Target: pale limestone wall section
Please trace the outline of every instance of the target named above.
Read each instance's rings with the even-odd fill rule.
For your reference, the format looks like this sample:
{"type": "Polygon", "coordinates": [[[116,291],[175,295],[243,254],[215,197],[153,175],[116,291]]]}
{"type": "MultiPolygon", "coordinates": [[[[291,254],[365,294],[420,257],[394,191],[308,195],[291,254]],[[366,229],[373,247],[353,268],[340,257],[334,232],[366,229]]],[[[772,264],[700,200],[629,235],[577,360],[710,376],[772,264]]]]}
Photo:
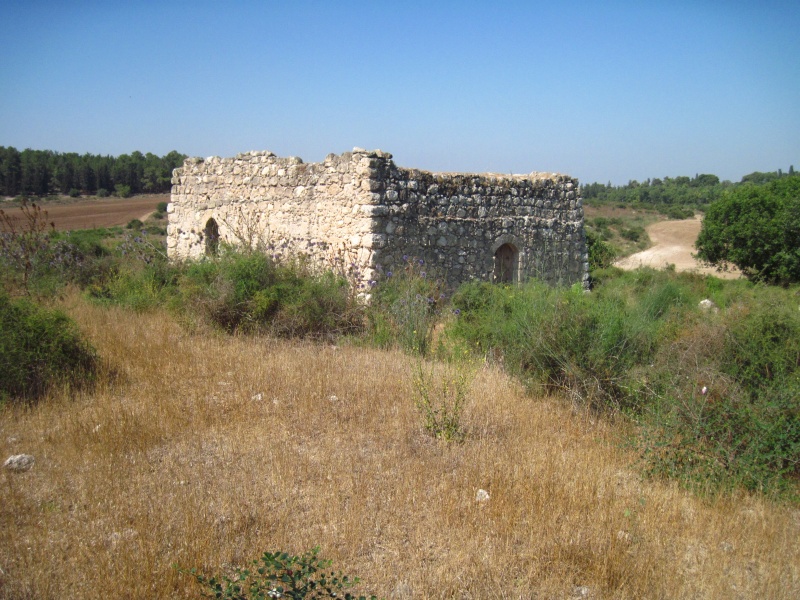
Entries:
{"type": "MultiPolygon", "coordinates": [[[[364,271],[374,263],[373,248],[377,238],[373,234],[375,209],[366,152],[346,153],[339,156],[331,154],[321,163],[306,164],[296,157],[280,158],[269,152],[250,152],[231,158],[186,159],[183,168],[174,171],[168,230],[168,255],[174,259],[198,259],[206,253],[204,230],[209,219],[214,219],[219,227],[220,241],[232,244],[284,248],[307,253],[323,260],[331,260],[343,256],[364,271]]],[[[362,273],[367,277],[374,275],[370,272],[362,273]]]]}

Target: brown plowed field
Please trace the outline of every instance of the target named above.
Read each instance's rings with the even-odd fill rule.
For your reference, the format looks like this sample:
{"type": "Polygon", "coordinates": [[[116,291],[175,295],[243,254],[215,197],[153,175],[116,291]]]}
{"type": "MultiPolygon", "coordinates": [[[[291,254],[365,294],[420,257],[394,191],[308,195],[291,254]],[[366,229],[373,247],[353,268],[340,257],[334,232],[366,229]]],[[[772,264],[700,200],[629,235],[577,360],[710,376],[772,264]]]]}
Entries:
{"type": "MultiPolygon", "coordinates": [[[[135,196],[131,198],[108,198],[81,200],[70,202],[37,202],[38,206],[47,211],[47,220],[53,222],[57,230],[70,230],[117,226],[125,225],[133,219],[143,220],[156,209],[159,202],[169,202],[169,194],[135,196]]],[[[18,208],[14,206],[2,206],[3,210],[13,218],[21,214],[18,208]]]]}
{"type": "Polygon", "coordinates": [[[702,222],[700,216],[693,219],[661,221],[648,226],[646,230],[653,244],[650,248],[627,257],[617,262],[616,266],[627,270],[631,270],[643,266],[649,266],[655,268],[663,268],[669,264],[674,264],[677,271],[692,271],[705,274],[712,274],[721,278],[731,279],[740,277],[738,270],[720,272],[713,268],[705,267],[692,256],[694,250],[694,244],[699,234],[702,222]]]}

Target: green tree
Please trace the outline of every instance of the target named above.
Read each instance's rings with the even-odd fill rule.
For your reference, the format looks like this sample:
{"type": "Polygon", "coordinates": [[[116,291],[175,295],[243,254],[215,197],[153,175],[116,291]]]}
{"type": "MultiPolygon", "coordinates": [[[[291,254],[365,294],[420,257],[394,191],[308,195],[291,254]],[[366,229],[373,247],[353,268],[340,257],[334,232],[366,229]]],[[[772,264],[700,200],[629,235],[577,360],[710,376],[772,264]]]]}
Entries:
{"type": "Polygon", "coordinates": [[[787,176],[773,181],[766,186],[744,185],[730,190],[708,208],[696,245],[697,255],[701,260],[721,268],[734,265],[753,281],[783,284],[800,282],[800,176],[787,176]]]}
{"type": "Polygon", "coordinates": [[[19,151],[13,147],[0,147],[0,194],[8,196],[17,196],[21,191],[21,160],[19,151]]]}

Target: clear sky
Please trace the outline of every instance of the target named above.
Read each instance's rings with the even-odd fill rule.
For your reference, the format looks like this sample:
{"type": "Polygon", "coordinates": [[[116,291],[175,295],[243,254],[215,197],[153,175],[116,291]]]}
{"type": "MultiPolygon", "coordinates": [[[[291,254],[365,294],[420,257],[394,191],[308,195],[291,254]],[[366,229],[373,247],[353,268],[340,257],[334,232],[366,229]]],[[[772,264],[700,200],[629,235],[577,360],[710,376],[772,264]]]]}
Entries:
{"type": "Polygon", "coordinates": [[[759,0],[529,2],[413,1],[144,1],[0,0],[0,146],[115,155],[138,150],[162,155],[174,149],[193,156],[231,156],[247,150],[270,150],[282,156],[297,155],[310,162],[357,147],[390,151],[399,165],[436,171],[561,172],[576,176],[584,183],[712,173],[735,182],[749,172],[800,169],[800,1],[759,0]]]}

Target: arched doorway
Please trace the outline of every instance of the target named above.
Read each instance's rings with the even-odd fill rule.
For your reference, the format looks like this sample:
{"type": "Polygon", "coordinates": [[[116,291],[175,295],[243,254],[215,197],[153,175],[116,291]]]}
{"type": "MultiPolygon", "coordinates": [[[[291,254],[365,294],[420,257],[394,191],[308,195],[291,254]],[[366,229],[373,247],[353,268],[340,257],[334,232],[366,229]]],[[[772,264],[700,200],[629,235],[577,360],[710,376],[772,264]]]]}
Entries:
{"type": "Polygon", "coordinates": [[[496,250],[494,257],[494,271],[493,278],[495,283],[511,283],[517,281],[517,276],[519,253],[518,249],[513,244],[505,243],[496,250]]]}
{"type": "Polygon", "coordinates": [[[205,242],[205,254],[211,256],[216,255],[218,251],[219,241],[219,228],[217,222],[211,217],[207,222],[203,231],[205,242]]]}

